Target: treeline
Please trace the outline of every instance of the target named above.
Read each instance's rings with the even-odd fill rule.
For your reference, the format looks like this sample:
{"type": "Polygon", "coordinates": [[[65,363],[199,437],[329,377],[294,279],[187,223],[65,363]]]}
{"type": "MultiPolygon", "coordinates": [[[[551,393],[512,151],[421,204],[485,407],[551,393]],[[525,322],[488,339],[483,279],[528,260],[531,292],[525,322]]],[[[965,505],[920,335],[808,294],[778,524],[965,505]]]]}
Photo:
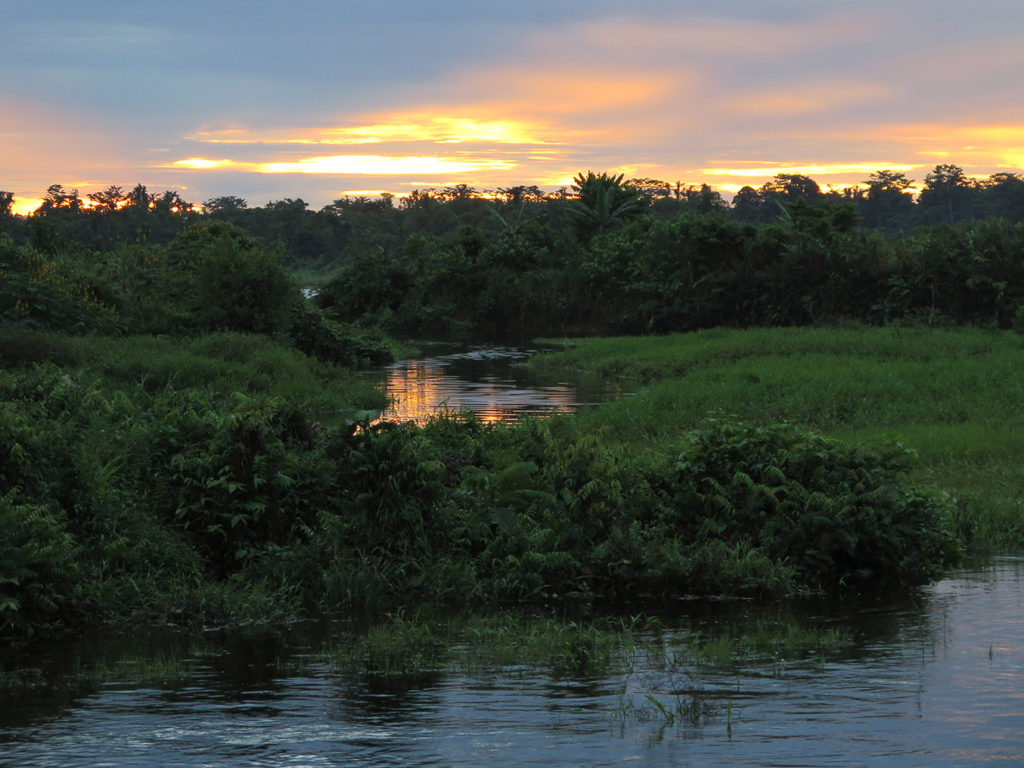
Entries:
{"type": "Polygon", "coordinates": [[[495,233],[467,224],[446,235],[410,235],[399,254],[379,248],[355,255],[318,294],[318,303],[344,320],[381,326],[395,334],[527,337],[538,335],[611,335],[686,331],[719,326],[748,327],[848,322],[958,324],[1005,328],[1024,323],[1024,224],[1001,217],[925,226],[898,235],[864,227],[854,204],[801,198],[776,205],[773,220],[750,224],[715,208],[705,211],[686,210],[668,219],[654,214],[621,178],[591,175],[577,178],[576,198],[564,202],[561,227],[542,217],[508,223],[495,233]]]}
{"type": "Polygon", "coordinates": [[[1017,174],[997,174],[982,182],[971,180],[957,166],[941,165],[929,174],[916,200],[908,193],[911,181],[898,172],[878,171],[861,188],[824,192],[808,177],[782,174],[758,189],[744,188],[728,206],[714,190],[592,173],[579,175],[570,189],[547,195],[534,187],[507,188],[487,196],[465,185],[416,193],[396,203],[392,197],[341,199],[315,213],[301,200],[281,200],[254,209],[235,196],[207,200],[200,211],[171,191],[155,196],[140,185],[126,193],[116,186],[88,197],[88,205],[75,193],[54,185],[36,214],[26,217],[10,215],[10,194],[0,192],[0,229],[11,243],[44,255],[74,252],[113,266],[181,240],[190,228],[218,224],[238,227],[291,271],[331,276],[319,295],[319,306],[339,321],[377,327],[396,335],[508,338],[560,334],[660,333],[718,326],[785,325],[853,321],[877,324],[902,321],[1010,327],[1021,319],[1024,180],[1017,174]]]}
{"type": "MultiPolygon", "coordinates": [[[[581,175],[574,186],[547,193],[533,185],[481,190],[465,185],[419,190],[400,200],[386,193],[379,198],[346,197],[313,211],[303,199],[285,199],[256,206],[237,196],[221,196],[198,203],[187,201],[176,191],[152,192],[139,183],[130,189],[116,186],[85,195],[56,183],[50,187],[40,206],[29,216],[13,215],[13,193],[0,191],[0,229],[19,242],[49,251],[75,244],[103,252],[127,244],[166,245],[185,227],[207,217],[233,222],[273,247],[280,247],[289,266],[334,266],[375,247],[395,255],[410,235],[437,236],[468,225],[492,234],[507,226],[538,220],[558,231],[577,228],[571,204],[579,199],[581,175]]],[[[866,228],[902,233],[918,227],[1002,218],[1016,223],[1024,219],[1024,175],[1008,172],[994,174],[983,180],[968,177],[960,166],[943,163],[927,174],[915,198],[916,182],[898,171],[879,170],[858,186],[824,190],[812,178],[797,174],[780,174],[758,188],[743,187],[729,203],[713,188],[645,178],[617,180],[637,204],[629,210],[606,209],[600,226],[612,226],[640,211],[659,219],[672,219],[682,214],[719,214],[733,221],[749,224],[774,223],[786,208],[797,202],[845,207],[866,228]]]]}
{"type": "Polygon", "coordinates": [[[7,330],[12,340],[24,332],[49,330],[72,335],[130,336],[142,334],[189,338],[219,332],[258,334],[324,362],[356,367],[366,363],[382,363],[391,360],[391,350],[379,334],[339,323],[306,301],[298,284],[283,264],[279,254],[231,223],[208,219],[180,231],[166,246],[131,245],[102,254],[78,247],[56,254],[27,245],[19,245],[5,232],[0,232],[0,331],[7,330]]]}

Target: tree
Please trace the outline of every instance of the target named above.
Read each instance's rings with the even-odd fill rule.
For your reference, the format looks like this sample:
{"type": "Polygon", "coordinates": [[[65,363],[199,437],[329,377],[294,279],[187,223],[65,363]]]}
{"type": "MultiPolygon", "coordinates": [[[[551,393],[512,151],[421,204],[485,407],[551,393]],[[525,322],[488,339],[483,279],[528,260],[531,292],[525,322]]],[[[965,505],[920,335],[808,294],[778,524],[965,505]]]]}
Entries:
{"type": "Polygon", "coordinates": [[[88,194],[89,199],[94,204],[94,208],[101,212],[110,212],[115,211],[120,207],[121,203],[127,199],[121,187],[112,185],[100,192],[88,194]]]}
{"type": "Polygon", "coordinates": [[[216,221],[187,228],[168,247],[168,252],[183,274],[191,276],[185,288],[185,303],[190,307],[192,319],[202,331],[231,331],[268,334],[280,331],[285,327],[288,313],[299,298],[298,288],[283,265],[279,254],[265,250],[255,238],[231,223],[216,221]]]}
{"type": "Polygon", "coordinates": [[[784,203],[792,202],[801,199],[811,202],[816,200],[820,194],[820,187],[814,180],[806,176],[798,174],[777,174],[772,180],[763,184],[759,191],[763,199],[767,200],[776,199],[784,203]]]}
{"type": "Polygon", "coordinates": [[[77,188],[67,192],[61,184],[53,184],[48,187],[47,192],[37,212],[45,215],[55,210],[68,210],[76,213],[82,211],[82,202],[77,188]]]}
{"type": "Polygon", "coordinates": [[[206,201],[202,204],[203,212],[208,215],[231,214],[247,209],[248,207],[247,201],[239,197],[233,196],[221,196],[206,201]]]}
{"type": "Polygon", "coordinates": [[[861,203],[861,209],[865,224],[869,226],[899,229],[909,226],[913,209],[913,201],[909,189],[913,183],[904,173],[890,170],[879,170],[869,176],[865,182],[868,191],[861,203]]]}
{"type": "Polygon", "coordinates": [[[735,217],[741,221],[753,223],[765,219],[764,212],[765,208],[763,199],[757,190],[748,185],[741,188],[734,196],[732,202],[732,207],[735,217]]]}
{"type": "Polygon", "coordinates": [[[505,202],[515,204],[528,202],[533,203],[544,201],[544,193],[535,185],[520,185],[507,188],[498,188],[497,192],[505,198],[505,202]]]}
{"type": "Polygon", "coordinates": [[[1004,172],[991,175],[981,186],[980,195],[983,205],[983,212],[986,216],[1006,218],[1015,221],[1021,221],[1024,217],[1024,178],[1018,173],[1004,172]]]}
{"type": "Polygon", "coordinates": [[[164,192],[161,196],[155,198],[153,204],[156,211],[162,213],[182,214],[192,212],[194,207],[192,203],[188,202],[181,198],[178,192],[169,190],[164,192]]]}
{"type": "Polygon", "coordinates": [[[676,196],[686,201],[689,208],[701,214],[705,214],[724,210],[727,206],[720,193],[714,190],[708,184],[703,184],[699,187],[691,186],[681,189],[677,183],[676,196]]]}
{"type": "Polygon", "coordinates": [[[904,193],[913,184],[913,180],[907,178],[904,173],[890,170],[879,170],[869,176],[865,183],[868,187],[868,196],[878,196],[890,192],[904,193]]]}
{"type": "Polygon", "coordinates": [[[150,194],[145,186],[139,183],[129,192],[125,198],[127,207],[142,211],[148,211],[154,201],[154,195],[150,194]]]}
{"type": "Polygon", "coordinates": [[[572,188],[577,194],[578,199],[571,202],[569,210],[576,217],[582,231],[587,236],[606,231],[622,225],[625,221],[642,213],[643,207],[640,193],[633,187],[623,184],[624,175],[613,176],[606,173],[596,174],[589,170],[586,176],[581,173],[575,178],[572,188]]]}
{"type": "MultiPolygon", "coordinates": [[[[628,180],[627,185],[637,191],[638,194],[643,195],[651,199],[656,199],[662,197],[670,197],[673,193],[673,186],[668,182],[656,179],[646,178],[632,178],[628,180]]],[[[678,182],[674,188],[678,194],[679,185],[678,182]]]]}
{"type": "Polygon", "coordinates": [[[935,167],[933,171],[926,176],[924,188],[919,196],[919,203],[925,215],[926,221],[954,221],[958,219],[967,218],[970,214],[972,184],[961,167],[950,164],[940,164],[935,167]]]}
{"type": "Polygon", "coordinates": [[[0,191],[0,218],[10,217],[13,213],[13,202],[14,196],[13,192],[5,191],[0,191]]]}

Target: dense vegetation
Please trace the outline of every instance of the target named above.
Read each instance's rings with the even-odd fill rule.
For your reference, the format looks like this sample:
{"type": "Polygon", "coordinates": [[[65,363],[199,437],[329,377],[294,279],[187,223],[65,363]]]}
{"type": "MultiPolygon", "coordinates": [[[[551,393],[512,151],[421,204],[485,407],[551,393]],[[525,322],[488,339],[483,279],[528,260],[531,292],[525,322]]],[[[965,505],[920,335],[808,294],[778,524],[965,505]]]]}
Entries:
{"type": "MultiPolygon", "coordinates": [[[[50,350],[51,362],[11,368],[3,375],[3,497],[0,504],[5,632],[25,632],[39,624],[131,615],[143,619],[199,620],[329,609],[370,609],[407,601],[496,604],[570,596],[619,600],[643,595],[720,594],[767,596],[927,581],[958,557],[950,504],[937,493],[906,480],[903,452],[851,449],[792,426],[755,426],[720,417],[645,445],[599,436],[572,418],[527,422],[512,428],[488,427],[467,418],[443,418],[423,428],[342,417],[317,421],[327,405],[309,401],[309,392],[341,385],[255,337],[221,334],[170,348],[159,340],[71,338],[43,334],[33,341],[50,350]],[[249,391],[231,391],[252,376],[249,391]],[[139,374],[139,359],[155,362],[139,374]]],[[[371,405],[379,393],[363,391],[361,405],[371,405]]],[[[348,403],[355,401],[355,384],[346,381],[348,403]]]]}
{"type": "MultiPolygon", "coordinates": [[[[316,214],[295,200],[252,209],[233,197],[208,202],[202,215],[171,192],[156,200],[139,186],[126,197],[113,187],[86,206],[58,187],[33,217],[0,216],[0,635],[27,637],[39,626],[124,618],[193,621],[373,608],[413,601],[494,604],[570,597],[619,601],[649,595],[716,594],[778,596],[920,583],[938,575],[972,542],[1019,541],[1019,508],[1004,502],[997,525],[960,493],[947,453],[923,472],[906,449],[855,447],[863,435],[889,446],[906,431],[923,436],[921,422],[871,418],[873,403],[900,402],[913,410],[938,387],[961,393],[946,431],[955,445],[956,424],[977,425],[969,388],[953,389],[924,363],[910,392],[901,383],[916,349],[883,341],[900,326],[971,324],[991,329],[992,343],[968,339],[947,374],[978,380],[979,370],[958,364],[988,343],[1019,354],[1019,336],[997,330],[1024,323],[1024,223],[966,216],[1017,188],[1015,175],[981,186],[951,181],[944,223],[898,233],[857,223],[883,195],[872,187],[862,201],[823,194],[796,178],[782,178],[727,207],[709,190],[675,191],[590,173],[569,193],[549,197],[520,187],[496,202],[459,188],[402,201],[342,201],[316,214]],[[424,427],[370,421],[386,397],[352,370],[390,354],[383,335],[508,336],[695,330],[714,326],[805,325],[840,322],[887,326],[827,332],[799,352],[800,387],[780,377],[793,330],[738,333],[717,346],[704,334],[650,340],[601,364],[608,375],[637,371],[656,384],[636,399],[588,414],[495,428],[463,415],[441,418],[424,427]],[[830,391],[819,386],[827,355],[860,344],[884,350],[876,366],[830,391]],[[311,302],[292,274],[299,269],[333,273],[311,302]]],[[[940,198],[938,176],[914,204],[901,188],[891,201],[908,227],[940,198]]],[[[1012,378],[1017,359],[990,368],[1012,378]]],[[[596,365],[585,346],[583,356],[562,364],[596,365]]],[[[941,336],[918,337],[922,349],[934,349],[941,336]]]]}
{"type": "Polygon", "coordinates": [[[648,382],[642,394],[576,416],[579,428],[599,438],[606,435],[634,444],[652,445],[700,421],[709,411],[722,410],[752,424],[796,423],[849,445],[903,445],[914,449],[907,466],[912,480],[940,489],[954,507],[954,536],[973,548],[1024,549],[1024,415],[1018,405],[1024,400],[1024,382],[1016,373],[1024,367],[1024,335],[1009,331],[892,326],[884,328],[796,328],[736,330],[721,329],[648,338],[579,339],[564,350],[531,359],[531,365],[588,370],[610,377],[626,377],[648,382]]]}
{"type": "MultiPolygon", "coordinates": [[[[40,209],[30,218],[10,215],[10,193],[0,193],[0,233],[44,256],[78,252],[105,266],[110,277],[151,279],[132,270],[174,241],[180,259],[183,235],[198,223],[206,230],[233,225],[278,258],[283,266],[322,286],[317,303],[341,321],[379,328],[398,336],[527,338],[538,335],[609,335],[684,331],[721,326],[801,325],[855,321],[878,325],[905,321],[1007,328],[1024,321],[1024,222],[1024,178],[1000,173],[983,182],[968,179],[956,165],[941,165],[928,175],[917,199],[908,194],[909,178],[881,170],[856,189],[824,192],[807,176],[781,175],[757,189],[742,190],[728,206],[716,192],[650,180],[581,173],[572,189],[545,195],[535,188],[517,187],[486,195],[466,186],[418,192],[396,204],[391,197],[341,199],[315,212],[300,200],[284,200],[253,209],[238,197],[207,200],[201,213],[173,192],[155,196],[139,185],[127,194],[116,186],[83,199],[55,184],[40,209]]],[[[214,307],[210,297],[192,296],[191,307],[214,307]]],[[[223,253],[219,270],[239,268],[223,253]]],[[[207,325],[222,325],[225,318],[198,318],[207,325]]]]}

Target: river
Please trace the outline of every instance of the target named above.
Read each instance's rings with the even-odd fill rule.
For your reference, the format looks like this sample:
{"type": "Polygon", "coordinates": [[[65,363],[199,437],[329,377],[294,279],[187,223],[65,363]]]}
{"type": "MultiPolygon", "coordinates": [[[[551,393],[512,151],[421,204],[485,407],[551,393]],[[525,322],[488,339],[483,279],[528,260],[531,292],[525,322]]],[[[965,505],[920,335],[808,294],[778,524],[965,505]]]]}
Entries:
{"type": "Polygon", "coordinates": [[[611,382],[599,376],[589,374],[532,370],[521,364],[542,347],[449,344],[438,342],[415,342],[424,352],[416,358],[400,360],[388,367],[367,373],[378,380],[392,398],[392,405],[383,415],[385,419],[422,423],[442,412],[472,411],[482,422],[510,421],[522,416],[541,416],[566,412],[627,396],[634,391],[630,382],[611,382]]]}
{"type": "MultiPolygon", "coordinates": [[[[189,674],[161,683],[107,682],[81,694],[28,692],[4,699],[0,717],[0,765],[7,767],[192,766],[492,766],[865,766],[978,766],[996,761],[1018,766],[1024,759],[1024,560],[999,557],[987,565],[954,574],[904,600],[802,606],[781,620],[778,606],[767,609],[740,604],[681,604],[642,653],[619,654],[597,673],[566,673],[544,664],[511,664],[469,672],[457,668],[384,682],[348,675],[318,653],[324,634],[303,631],[302,626],[207,633],[200,645],[181,644],[189,674]],[[733,653],[725,664],[684,662],[678,652],[696,639],[729,631],[734,639],[763,631],[777,620],[783,636],[808,628],[833,632],[842,640],[825,650],[787,657],[784,642],[760,654],[733,653]]],[[[85,669],[100,655],[112,662],[117,644],[140,644],[139,638],[105,637],[64,649],[65,664],[85,669]]],[[[163,630],[166,652],[181,637],[163,630]]],[[[142,645],[161,647],[152,636],[142,645]]]]}

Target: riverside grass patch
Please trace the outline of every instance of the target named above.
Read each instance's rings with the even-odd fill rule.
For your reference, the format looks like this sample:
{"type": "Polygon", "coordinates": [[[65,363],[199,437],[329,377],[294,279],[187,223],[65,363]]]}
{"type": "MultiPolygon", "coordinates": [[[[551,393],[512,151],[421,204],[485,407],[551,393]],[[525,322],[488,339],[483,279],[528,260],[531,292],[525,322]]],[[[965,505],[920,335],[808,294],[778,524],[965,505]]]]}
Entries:
{"type": "MultiPolygon", "coordinates": [[[[219,333],[187,339],[75,337],[53,342],[54,359],[26,361],[0,371],[0,488],[4,517],[17,521],[31,514],[32,525],[0,525],[0,634],[29,636],[41,627],[138,618],[196,625],[252,618],[385,610],[421,604],[495,606],[582,601],[629,605],[639,599],[707,595],[771,597],[923,583],[957,560],[960,548],[953,528],[958,510],[951,500],[907,478],[907,451],[850,447],[798,426],[725,416],[622,421],[620,408],[498,426],[460,414],[441,416],[425,426],[371,421],[366,412],[385,395],[335,367],[276,345],[269,337],[219,333]]],[[[644,407],[646,395],[625,402],[622,407],[644,407]]]]}
{"type": "Polygon", "coordinates": [[[1024,547],[1024,389],[1024,336],[1010,331],[916,327],[780,328],[740,330],[720,329],[658,337],[575,340],[529,361],[532,366],[564,367],[644,380],[649,385],[634,397],[579,415],[590,432],[618,435],[623,441],[656,446],[716,410],[732,413],[750,424],[797,423],[852,445],[904,445],[918,457],[907,466],[912,478],[939,488],[956,505],[956,535],[975,549],[1019,549],[1024,547]]]}

